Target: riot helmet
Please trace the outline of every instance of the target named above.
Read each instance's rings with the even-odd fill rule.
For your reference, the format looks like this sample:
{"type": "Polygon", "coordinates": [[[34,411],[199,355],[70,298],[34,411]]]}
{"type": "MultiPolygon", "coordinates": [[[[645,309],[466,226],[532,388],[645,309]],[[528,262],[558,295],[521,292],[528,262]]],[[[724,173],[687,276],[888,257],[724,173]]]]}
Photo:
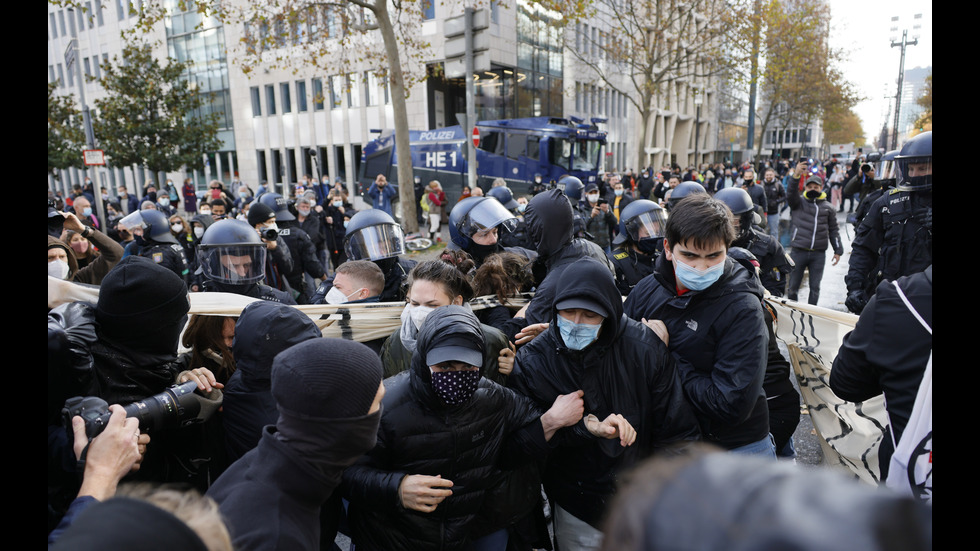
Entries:
{"type": "Polygon", "coordinates": [[[730,188],[725,188],[715,193],[714,198],[727,206],[739,223],[739,236],[744,235],[751,231],[751,225],[761,223],[761,217],[756,213],[755,206],[747,191],[739,187],[734,187],[730,188]]]}
{"type": "Polygon", "coordinates": [[[235,219],[226,219],[214,223],[207,228],[198,246],[197,257],[203,273],[208,279],[231,285],[242,285],[258,283],[265,277],[266,247],[255,230],[247,222],[235,219]]]}
{"type": "Polygon", "coordinates": [[[897,188],[906,191],[920,191],[931,190],[932,184],[932,131],[928,131],[914,137],[905,142],[900,151],[895,157],[897,188]]]}
{"type": "Polygon", "coordinates": [[[665,211],[656,202],[645,199],[639,199],[631,202],[624,207],[620,215],[619,233],[613,239],[613,245],[619,245],[628,241],[633,243],[644,254],[652,255],[661,250],[667,218],[665,211]]]}
{"type": "Polygon", "coordinates": [[[288,200],[278,193],[265,193],[258,198],[259,202],[268,206],[275,212],[277,222],[285,222],[297,220],[291,212],[288,207],[288,200]]]}
{"type": "Polygon", "coordinates": [[[128,230],[138,226],[142,228],[142,235],[143,239],[151,240],[158,243],[167,243],[178,244],[178,242],[171,232],[168,217],[158,210],[150,209],[135,211],[120,220],[119,224],[128,230]]]}
{"type": "Polygon", "coordinates": [[[569,175],[564,175],[556,182],[556,188],[562,191],[575,206],[581,201],[583,192],[585,187],[582,181],[577,177],[569,175]]]}
{"type": "Polygon", "coordinates": [[[508,210],[512,210],[518,207],[518,204],[514,198],[510,189],[506,186],[496,186],[498,187],[493,187],[485,194],[489,197],[492,197],[496,199],[508,210]]]}
{"type": "MultiPolygon", "coordinates": [[[[469,249],[473,243],[472,237],[477,233],[487,231],[498,226],[508,231],[513,231],[517,225],[517,218],[497,200],[490,197],[470,197],[458,202],[449,214],[449,225],[451,241],[463,250],[469,249]]],[[[493,189],[504,189],[499,187],[493,189]]]]}
{"type": "Polygon", "coordinates": [[[379,209],[366,209],[358,212],[349,220],[344,240],[344,249],[348,258],[352,260],[368,260],[375,261],[389,258],[393,258],[405,253],[404,236],[401,228],[390,215],[379,209]]]}
{"type": "Polygon", "coordinates": [[[669,210],[675,206],[680,200],[694,193],[707,193],[705,189],[700,183],[693,181],[686,181],[679,184],[671,190],[667,203],[667,209],[669,210]]]}

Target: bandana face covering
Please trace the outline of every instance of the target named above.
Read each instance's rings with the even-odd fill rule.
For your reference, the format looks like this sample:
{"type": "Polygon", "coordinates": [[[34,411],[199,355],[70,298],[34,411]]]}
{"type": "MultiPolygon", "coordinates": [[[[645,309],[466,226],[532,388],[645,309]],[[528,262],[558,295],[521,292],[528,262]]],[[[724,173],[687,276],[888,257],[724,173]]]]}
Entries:
{"type": "Polygon", "coordinates": [[[469,401],[477,389],[481,376],[480,369],[459,371],[431,372],[432,386],[437,395],[448,405],[458,405],[469,401]]]}

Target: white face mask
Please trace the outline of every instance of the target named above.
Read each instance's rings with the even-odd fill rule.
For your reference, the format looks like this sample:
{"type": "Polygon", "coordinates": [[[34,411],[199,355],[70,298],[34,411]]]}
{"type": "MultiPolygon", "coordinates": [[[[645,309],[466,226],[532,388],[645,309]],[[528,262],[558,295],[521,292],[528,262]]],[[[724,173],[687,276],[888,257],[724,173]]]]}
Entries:
{"type": "Polygon", "coordinates": [[[198,238],[199,238],[203,237],[205,230],[205,228],[199,226],[193,228],[194,235],[198,238]]]}
{"type": "Polygon", "coordinates": [[[210,215],[211,213],[210,209],[201,209],[200,212],[200,214],[206,215],[210,215]]]}
{"type": "Polygon", "coordinates": [[[350,296],[358,293],[362,289],[358,289],[349,295],[346,295],[336,287],[332,287],[325,296],[326,303],[333,305],[338,304],[343,304],[349,301],[350,296]]]}
{"type": "Polygon", "coordinates": [[[598,202],[599,194],[595,193],[597,194],[588,194],[587,197],[590,202],[594,203],[598,202]]]}
{"type": "Polygon", "coordinates": [[[180,233],[183,229],[183,225],[179,223],[175,224],[174,223],[171,227],[173,232],[178,233],[180,233]]]}
{"type": "Polygon", "coordinates": [[[403,311],[402,316],[402,322],[409,318],[418,332],[429,313],[430,313],[435,309],[432,307],[407,305],[403,311]]]}
{"type": "Polygon", "coordinates": [[[162,206],[168,206],[169,204],[169,198],[162,198],[160,199],[159,200],[159,204],[162,206]]]}
{"type": "Polygon", "coordinates": [[[48,262],[48,275],[57,279],[62,280],[66,279],[70,270],[70,266],[66,261],[60,260],[53,260],[48,262]]]}
{"type": "Polygon", "coordinates": [[[332,202],[333,206],[338,208],[343,206],[343,201],[341,200],[337,200],[332,202]]]}

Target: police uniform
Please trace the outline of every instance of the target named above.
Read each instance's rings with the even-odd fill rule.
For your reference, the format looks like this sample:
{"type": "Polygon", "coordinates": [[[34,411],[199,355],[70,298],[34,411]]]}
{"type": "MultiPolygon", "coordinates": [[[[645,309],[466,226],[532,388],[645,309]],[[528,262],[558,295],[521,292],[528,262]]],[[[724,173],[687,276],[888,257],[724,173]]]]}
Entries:
{"type": "Polygon", "coordinates": [[[177,274],[189,287],[190,283],[190,271],[188,262],[182,246],[175,243],[160,243],[150,240],[146,240],[145,244],[141,249],[139,256],[146,257],[177,274]]]}
{"type": "Polygon", "coordinates": [[[656,257],[639,253],[632,249],[631,244],[627,242],[613,249],[609,257],[615,268],[615,278],[617,287],[623,296],[627,296],[635,285],[646,276],[653,273],[656,257]]]}
{"type": "Polygon", "coordinates": [[[773,295],[782,297],[785,293],[788,276],[795,266],[792,259],[779,242],[769,234],[752,226],[748,240],[741,237],[731,245],[745,248],[754,254],[760,265],[759,274],[762,285],[773,295]]]}

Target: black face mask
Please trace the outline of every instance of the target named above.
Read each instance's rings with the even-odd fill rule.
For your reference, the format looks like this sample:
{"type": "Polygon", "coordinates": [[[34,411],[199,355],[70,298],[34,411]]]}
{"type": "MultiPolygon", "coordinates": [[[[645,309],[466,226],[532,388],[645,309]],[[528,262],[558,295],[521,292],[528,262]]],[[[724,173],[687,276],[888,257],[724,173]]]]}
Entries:
{"type": "Polygon", "coordinates": [[[472,240],[467,252],[469,252],[475,261],[480,262],[488,256],[503,250],[503,248],[497,243],[490,245],[484,245],[478,244],[472,240]]]}
{"type": "Polygon", "coordinates": [[[821,194],[821,192],[816,190],[810,190],[805,192],[805,194],[804,194],[806,198],[811,200],[815,200],[819,198],[821,194]]]}
{"type": "Polygon", "coordinates": [[[636,246],[638,251],[649,256],[653,256],[662,252],[663,250],[663,237],[655,237],[651,238],[642,238],[637,241],[636,246]]]}
{"type": "Polygon", "coordinates": [[[752,184],[753,180],[752,178],[746,178],[748,179],[744,179],[743,182],[745,185],[749,185],[752,184]]]}

